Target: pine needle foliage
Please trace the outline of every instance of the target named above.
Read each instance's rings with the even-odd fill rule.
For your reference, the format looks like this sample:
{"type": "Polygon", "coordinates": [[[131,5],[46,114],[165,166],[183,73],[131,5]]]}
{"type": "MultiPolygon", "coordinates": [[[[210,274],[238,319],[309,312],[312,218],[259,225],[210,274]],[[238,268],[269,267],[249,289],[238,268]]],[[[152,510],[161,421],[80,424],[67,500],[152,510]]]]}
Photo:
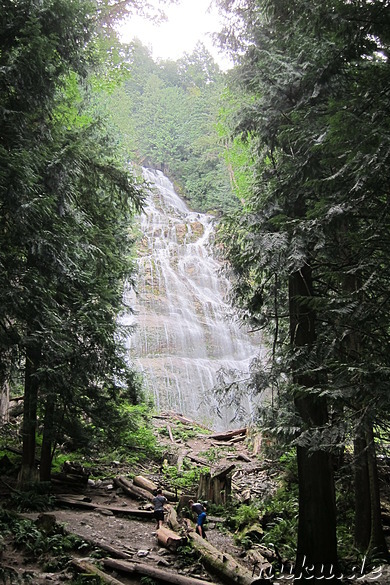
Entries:
{"type": "MultiPolygon", "coordinates": [[[[290,418],[274,423],[278,435],[285,424],[300,456],[309,454],[313,465],[322,452],[334,453],[351,439],[364,435],[356,456],[361,458],[370,448],[369,465],[374,465],[375,455],[372,428],[388,421],[388,384],[389,358],[386,339],[389,327],[389,170],[389,72],[388,63],[390,10],[387,2],[302,1],[246,0],[237,4],[220,0],[235,21],[241,38],[226,30],[223,38],[234,48],[242,47],[234,77],[236,92],[244,92],[243,107],[237,110],[228,127],[233,137],[240,137],[251,149],[247,164],[253,173],[252,190],[247,193],[239,214],[222,222],[219,242],[226,248],[228,264],[235,278],[234,291],[239,305],[251,321],[267,328],[273,338],[273,357],[284,374],[287,399],[280,397],[280,407],[290,403],[299,419],[297,427],[290,418]]],[[[300,491],[307,496],[300,500],[301,518],[297,562],[311,547],[305,502],[309,497],[309,458],[301,465],[300,491]]],[[[354,535],[361,546],[388,552],[379,528],[364,542],[359,528],[354,535]]],[[[334,559],[334,535],[320,545],[325,549],[331,540],[334,559]]],[[[371,502],[372,512],[378,508],[377,494],[371,502]]],[[[356,509],[356,522],[358,526],[360,505],[356,509]]],[[[361,482],[355,484],[357,498],[361,482]]],[[[378,517],[371,524],[378,526],[378,517]]]]}

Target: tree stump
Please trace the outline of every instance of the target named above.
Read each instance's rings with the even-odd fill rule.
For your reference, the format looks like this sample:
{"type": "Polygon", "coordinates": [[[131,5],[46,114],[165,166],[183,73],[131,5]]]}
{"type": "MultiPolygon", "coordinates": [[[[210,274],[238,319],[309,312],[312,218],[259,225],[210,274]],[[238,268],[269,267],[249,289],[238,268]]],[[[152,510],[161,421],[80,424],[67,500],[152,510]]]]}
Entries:
{"type": "Polygon", "coordinates": [[[232,490],[231,481],[232,483],[231,473],[235,468],[234,464],[226,467],[218,471],[213,474],[209,473],[205,473],[201,475],[198,488],[197,499],[210,502],[217,505],[226,505],[230,499],[232,490]]]}

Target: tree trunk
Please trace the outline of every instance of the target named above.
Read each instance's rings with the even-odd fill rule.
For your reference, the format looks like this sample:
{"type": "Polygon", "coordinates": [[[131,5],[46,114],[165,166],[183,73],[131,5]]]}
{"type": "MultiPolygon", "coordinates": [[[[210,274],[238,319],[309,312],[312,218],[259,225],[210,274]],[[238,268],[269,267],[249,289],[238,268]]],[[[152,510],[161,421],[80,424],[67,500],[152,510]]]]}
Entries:
{"type": "Polygon", "coordinates": [[[365,434],[361,424],[356,431],[356,435],[354,441],[354,481],[355,503],[355,512],[354,543],[357,549],[363,553],[367,551],[369,546],[371,529],[371,508],[370,487],[368,469],[367,447],[365,434]]]}
{"type": "Polygon", "coordinates": [[[209,473],[203,473],[200,478],[197,494],[197,499],[210,502],[217,505],[222,505],[226,506],[230,499],[231,495],[231,473],[236,466],[233,464],[221,470],[216,472],[212,475],[209,473]]]}
{"type": "Polygon", "coordinates": [[[209,436],[208,438],[223,441],[228,441],[235,437],[240,436],[246,437],[247,433],[247,429],[245,426],[244,428],[236,429],[231,431],[223,432],[216,433],[209,436]]]}
{"type": "Polygon", "coordinates": [[[367,453],[368,465],[368,471],[370,491],[371,526],[370,540],[369,545],[369,552],[382,559],[388,562],[389,558],[389,553],[382,526],[379,482],[376,455],[374,435],[372,425],[367,425],[366,432],[367,453]]]}
{"type": "Polygon", "coordinates": [[[90,510],[110,511],[115,514],[138,517],[143,518],[149,519],[153,519],[153,511],[148,510],[132,509],[121,506],[117,506],[101,505],[69,497],[63,496],[59,496],[55,499],[57,504],[90,510]]]}
{"type": "Polygon", "coordinates": [[[27,348],[26,355],[25,375],[24,396],[23,422],[22,429],[23,436],[22,465],[18,480],[20,485],[31,483],[37,481],[37,471],[35,463],[36,447],[37,408],[39,384],[37,377],[37,371],[40,361],[40,348],[35,344],[27,348]]]}
{"type": "Polygon", "coordinates": [[[78,571],[82,572],[86,575],[99,577],[99,581],[107,585],[123,585],[123,583],[115,578],[102,571],[97,567],[91,563],[83,560],[72,559],[72,564],[78,571]]]}
{"type": "MultiPolygon", "coordinates": [[[[333,475],[331,455],[321,450],[311,450],[305,446],[297,446],[297,453],[299,489],[299,514],[297,551],[294,583],[301,583],[308,580],[314,582],[321,581],[325,578],[328,583],[336,583],[337,557],[336,524],[336,512],[333,475]]],[[[299,271],[292,274],[289,281],[290,323],[291,346],[293,350],[305,349],[308,353],[313,346],[316,338],[314,314],[309,304],[313,296],[311,267],[306,263],[299,271]]],[[[293,368],[293,380],[300,388],[294,398],[295,407],[302,420],[302,430],[309,432],[326,424],[328,420],[327,408],[325,399],[317,396],[310,391],[318,385],[317,377],[307,370],[307,366],[297,363],[293,368]]]]}
{"type": "Polygon", "coordinates": [[[4,424],[9,421],[9,383],[7,379],[5,374],[0,373],[0,428],[4,424]]]}
{"type": "Polygon", "coordinates": [[[55,394],[49,393],[46,400],[43,435],[40,465],[40,482],[49,482],[51,478],[51,468],[52,462],[54,434],[54,423],[55,401],[55,394]]]}
{"type": "Polygon", "coordinates": [[[158,487],[154,482],[142,476],[134,476],[133,481],[134,485],[139,487],[152,493],[156,491],[158,487]]]}
{"type": "Polygon", "coordinates": [[[152,501],[154,497],[152,493],[139,487],[134,485],[134,484],[122,476],[114,478],[114,485],[122,490],[125,494],[131,498],[134,498],[144,500],[152,501]]]}
{"type": "Polygon", "coordinates": [[[177,513],[175,509],[172,505],[169,505],[168,508],[166,520],[167,525],[174,531],[179,531],[181,526],[180,525],[177,518],[177,513]]]}

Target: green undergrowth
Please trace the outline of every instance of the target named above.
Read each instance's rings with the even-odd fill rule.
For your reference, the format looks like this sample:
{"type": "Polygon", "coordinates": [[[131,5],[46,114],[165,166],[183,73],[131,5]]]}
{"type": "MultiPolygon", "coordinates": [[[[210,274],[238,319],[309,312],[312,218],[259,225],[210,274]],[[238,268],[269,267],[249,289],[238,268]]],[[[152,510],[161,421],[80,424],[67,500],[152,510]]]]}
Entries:
{"type": "Polygon", "coordinates": [[[295,456],[293,452],[282,455],[274,464],[279,473],[277,480],[279,486],[275,493],[262,500],[255,499],[249,503],[236,504],[229,510],[225,526],[233,533],[235,542],[246,550],[260,544],[272,550],[277,550],[281,557],[287,559],[293,559],[295,554],[298,519],[298,489],[295,456]]]}
{"type": "Polygon", "coordinates": [[[54,524],[48,532],[39,528],[38,523],[28,519],[21,518],[15,513],[0,508],[0,523],[1,545],[4,550],[7,541],[11,543],[12,548],[22,552],[24,557],[37,562],[45,572],[53,572],[60,571],[66,568],[71,558],[74,551],[81,551],[89,546],[75,535],[67,534],[60,525],[54,524]]]}
{"type": "Polygon", "coordinates": [[[209,468],[201,468],[195,467],[185,461],[184,461],[182,469],[179,471],[176,465],[172,465],[164,464],[162,468],[163,482],[167,487],[173,491],[181,491],[192,494],[196,493],[201,474],[209,470],[209,468]]]}
{"type": "MultiPolygon", "coordinates": [[[[201,435],[205,435],[209,434],[209,431],[200,426],[195,423],[190,426],[179,421],[171,421],[170,425],[170,429],[173,437],[175,441],[180,441],[184,443],[201,435]]],[[[158,429],[157,430],[158,435],[165,438],[170,438],[168,427],[169,426],[165,426],[158,429]]]]}

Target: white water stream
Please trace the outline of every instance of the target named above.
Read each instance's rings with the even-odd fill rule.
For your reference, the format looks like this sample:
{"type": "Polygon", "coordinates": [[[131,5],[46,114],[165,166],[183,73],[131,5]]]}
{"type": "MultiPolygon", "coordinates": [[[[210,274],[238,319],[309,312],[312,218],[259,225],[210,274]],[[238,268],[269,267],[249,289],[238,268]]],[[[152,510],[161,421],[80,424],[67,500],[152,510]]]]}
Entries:
{"type": "MultiPolygon", "coordinates": [[[[213,230],[213,216],[191,211],[174,190],[172,183],[159,171],[144,169],[144,176],[152,186],[145,211],[140,220],[142,239],[139,261],[139,271],[136,289],[127,290],[127,300],[136,312],[126,317],[125,324],[135,325],[135,330],[126,340],[131,362],[143,372],[148,391],[152,394],[158,411],[173,410],[218,430],[232,427],[233,410],[224,407],[218,416],[215,408],[217,403],[212,391],[221,366],[246,372],[253,357],[260,353],[259,338],[247,333],[232,315],[232,310],[227,301],[228,281],[219,275],[220,266],[207,245],[213,230]]],[[[249,421],[251,406],[249,399],[244,406],[249,421]]],[[[247,421],[236,420],[237,426],[247,421]]]]}

